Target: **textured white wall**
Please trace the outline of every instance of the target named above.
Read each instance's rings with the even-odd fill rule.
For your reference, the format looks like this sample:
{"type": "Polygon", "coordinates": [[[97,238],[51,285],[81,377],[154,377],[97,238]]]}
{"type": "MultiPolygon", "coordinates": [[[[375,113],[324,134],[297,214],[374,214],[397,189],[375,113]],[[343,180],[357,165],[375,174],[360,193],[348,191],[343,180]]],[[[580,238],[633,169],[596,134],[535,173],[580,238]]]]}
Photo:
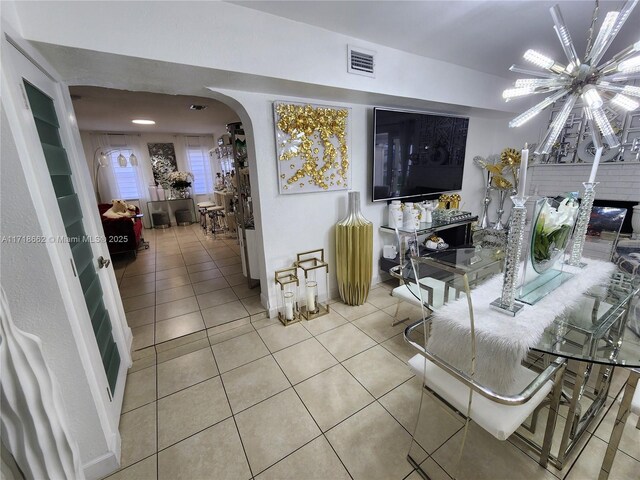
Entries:
{"type": "MultiPolygon", "coordinates": [[[[74,338],[62,300],[55,273],[44,243],[2,243],[0,257],[0,281],[7,294],[14,321],[19,328],[42,339],[44,356],[63,392],[74,392],[64,395],[65,408],[73,436],[78,444],[83,462],[101,455],[108,449],[103,435],[98,434],[102,429],[74,338]]],[[[0,206],[0,236],[37,236],[42,234],[15,146],[7,117],[3,111],[1,126],[0,190],[3,194],[0,206]]]]}

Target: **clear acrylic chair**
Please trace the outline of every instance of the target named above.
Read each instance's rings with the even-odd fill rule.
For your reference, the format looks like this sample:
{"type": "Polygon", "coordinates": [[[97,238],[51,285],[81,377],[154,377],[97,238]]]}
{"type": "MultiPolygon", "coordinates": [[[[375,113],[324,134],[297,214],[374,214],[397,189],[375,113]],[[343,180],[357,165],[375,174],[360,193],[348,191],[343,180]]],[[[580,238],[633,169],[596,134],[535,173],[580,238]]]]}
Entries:
{"type": "Polygon", "coordinates": [[[417,231],[400,231],[396,225],[395,232],[399,255],[399,265],[392,267],[388,273],[399,281],[399,286],[395,288],[391,291],[391,296],[400,299],[396,304],[396,309],[392,326],[408,321],[409,318],[398,319],[401,305],[403,301],[418,307],[421,305],[419,300],[420,296],[416,289],[423,289],[425,294],[428,296],[430,305],[434,302],[434,286],[429,284],[429,280],[425,279],[417,283],[409,282],[405,281],[404,273],[403,272],[410,268],[410,255],[418,255],[419,249],[417,231]]]}
{"type": "MultiPolygon", "coordinates": [[[[452,265],[441,264],[429,258],[415,256],[411,258],[414,281],[421,276],[420,271],[425,268],[432,272],[435,268],[442,271],[436,275],[444,281],[460,282],[462,289],[460,301],[468,304],[469,335],[461,335],[460,348],[470,348],[470,362],[465,369],[454,365],[449,360],[435,355],[428,350],[433,320],[432,313],[438,309],[425,296],[421,296],[420,305],[423,311],[422,319],[405,328],[405,339],[417,352],[408,362],[411,369],[422,381],[423,386],[418,417],[408,458],[413,467],[421,470],[420,464],[414,457],[415,452],[420,451],[416,439],[420,437],[420,419],[423,415],[424,395],[428,396],[445,409],[455,412],[465,420],[465,429],[458,459],[464,447],[466,433],[470,420],[499,440],[504,441],[512,435],[547,397],[553,397],[552,405],[557,405],[562,389],[562,380],[566,364],[565,359],[556,359],[541,372],[535,372],[518,363],[516,379],[509,392],[501,392],[479,381],[476,370],[476,345],[474,315],[469,279],[465,270],[452,265]],[[422,337],[415,335],[422,328],[422,337]]],[[[543,443],[538,449],[540,465],[546,466],[550,455],[552,438],[558,412],[551,407],[547,420],[543,443]]]]}

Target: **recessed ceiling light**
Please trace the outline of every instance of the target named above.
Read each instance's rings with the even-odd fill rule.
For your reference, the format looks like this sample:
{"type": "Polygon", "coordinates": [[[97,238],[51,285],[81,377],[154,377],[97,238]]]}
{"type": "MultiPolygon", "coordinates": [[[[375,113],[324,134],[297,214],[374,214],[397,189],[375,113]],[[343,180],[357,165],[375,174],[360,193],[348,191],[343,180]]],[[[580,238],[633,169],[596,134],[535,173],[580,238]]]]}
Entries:
{"type": "Polygon", "coordinates": [[[142,119],[136,119],[132,120],[132,123],[142,125],[155,125],[156,122],[152,120],[142,119]]]}

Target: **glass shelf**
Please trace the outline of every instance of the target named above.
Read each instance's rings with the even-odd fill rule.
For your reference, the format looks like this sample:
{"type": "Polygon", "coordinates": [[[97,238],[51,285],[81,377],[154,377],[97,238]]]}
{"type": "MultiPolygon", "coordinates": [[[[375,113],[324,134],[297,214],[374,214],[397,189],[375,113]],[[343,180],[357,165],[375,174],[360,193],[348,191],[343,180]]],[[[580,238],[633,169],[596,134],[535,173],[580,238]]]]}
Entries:
{"type": "MultiPolygon", "coordinates": [[[[419,228],[416,231],[418,236],[447,229],[452,227],[470,224],[478,220],[477,215],[464,218],[451,220],[438,219],[429,224],[425,223],[421,223],[419,228]]],[[[379,230],[395,233],[395,227],[384,225],[379,230]]],[[[398,232],[401,234],[414,234],[413,230],[398,228],[398,232]]]]}

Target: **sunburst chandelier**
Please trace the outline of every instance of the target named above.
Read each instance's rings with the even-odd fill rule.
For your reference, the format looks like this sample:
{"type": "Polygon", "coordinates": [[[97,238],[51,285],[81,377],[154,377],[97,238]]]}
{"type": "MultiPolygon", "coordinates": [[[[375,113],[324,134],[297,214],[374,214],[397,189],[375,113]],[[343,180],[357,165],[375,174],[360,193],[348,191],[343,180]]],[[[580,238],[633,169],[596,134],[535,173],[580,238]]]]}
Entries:
{"type": "Polygon", "coordinates": [[[556,32],[568,61],[566,66],[534,50],[527,50],[523,58],[543,71],[531,70],[512,65],[511,71],[539,78],[525,78],[516,80],[514,87],[503,91],[503,97],[506,101],[535,94],[552,93],[539,103],[513,119],[508,125],[513,128],[521,126],[555,103],[564,98],[564,104],[551,123],[547,132],[535,150],[535,154],[549,154],[578,100],[582,98],[585,115],[590,124],[594,147],[602,153],[603,141],[611,148],[619,147],[620,142],[604,110],[605,102],[614,108],[630,111],[637,109],[640,103],[631,97],[640,98],[640,87],[628,84],[640,77],[640,40],[616,54],[610,60],[599,65],[604,55],[639,0],[627,0],[620,10],[607,13],[595,39],[593,35],[599,7],[596,1],[584,59],[579,58],[558,5],[553,6],[550,10],[556,32]]]}

